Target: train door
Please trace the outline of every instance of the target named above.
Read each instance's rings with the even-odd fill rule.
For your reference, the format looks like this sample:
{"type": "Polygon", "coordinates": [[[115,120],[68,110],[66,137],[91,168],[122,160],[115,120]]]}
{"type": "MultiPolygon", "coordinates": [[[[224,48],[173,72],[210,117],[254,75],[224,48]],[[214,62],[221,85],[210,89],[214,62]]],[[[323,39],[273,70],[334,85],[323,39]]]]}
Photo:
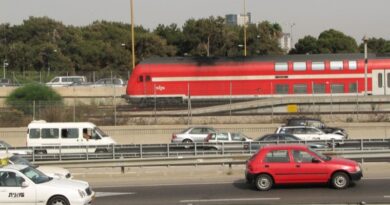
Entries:
{"type": "Polygon", "coordinates": [[[378,70],[373,70],[372,73],[372,94],[375,95],[390,95],[390,70],[385,69],[382,69],[378,70]]]}
{"type": "Polygon", "coordinates": [[[139,77],[139,81],[142,85],[143,95],[147,96],[152,95],[153,95],[153,86],[151,80],[151,76],[148,74],[144,74],[146,75],[140,75],[139,77]]]}

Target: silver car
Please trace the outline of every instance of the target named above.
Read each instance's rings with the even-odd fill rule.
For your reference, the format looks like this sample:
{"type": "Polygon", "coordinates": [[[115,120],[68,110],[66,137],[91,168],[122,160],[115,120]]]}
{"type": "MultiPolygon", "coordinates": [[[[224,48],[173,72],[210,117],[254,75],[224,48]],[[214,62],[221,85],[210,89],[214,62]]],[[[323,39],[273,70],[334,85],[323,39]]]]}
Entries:
{"type": "Polygon", "coordinates": [[[171,142],[174,143],[188,143],[201,142],[205,142],[206,139],[210,133],[216,133],[216,131],[214,128],[208,127],[191,127],[184,130],[179,133],[174,133],[172,136],[171,142]]]}

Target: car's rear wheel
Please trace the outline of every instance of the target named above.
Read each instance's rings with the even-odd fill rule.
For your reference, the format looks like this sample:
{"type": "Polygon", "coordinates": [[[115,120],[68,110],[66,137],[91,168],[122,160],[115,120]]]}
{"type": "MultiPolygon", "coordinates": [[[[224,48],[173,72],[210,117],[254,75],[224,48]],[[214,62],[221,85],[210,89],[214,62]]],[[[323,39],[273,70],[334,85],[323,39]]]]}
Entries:
{"type": "Polygon", "coordinates": [[[344,189],[348,187],[350,183],[350,181],[349,177],[346,173],[342,172],[338,172],[334,173],[331,179],[331,185],[336,189],[344,189]]]}
{"type": "Polygon", "coordinates": [[[255,182],[256,188],[261,191],[266,191],[271,189],[273,185],[273,179],[267,174],[261,174],[256,177],[255,182]]]}
{"type": "Polygon", "coordinates": [[[192,140],[188,139],[183,140],[182,142],[187,144],[192,143],[193,143],[192,140]]]}
{"type": "Polygon", "coordinates": [[[48,205],[70,205],[69,201],[63,196],[52,196],[54,197],[50,198],[47,204],[48,205]]]}

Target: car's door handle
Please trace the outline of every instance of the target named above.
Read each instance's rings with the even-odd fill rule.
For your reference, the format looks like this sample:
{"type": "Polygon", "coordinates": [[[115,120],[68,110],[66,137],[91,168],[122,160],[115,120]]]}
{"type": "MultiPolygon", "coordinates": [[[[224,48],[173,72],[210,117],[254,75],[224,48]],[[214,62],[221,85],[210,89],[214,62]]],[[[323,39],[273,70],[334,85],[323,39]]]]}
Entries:
{"type": "Polygon", "coordinates": [[[0,189],[0,192],[6,192],[8,190],[4,189],[0,189]]]}
{"type": "Polygon", "coordinates": [[[300,164],[296,164],[296,167],[299,168],[302,166],[300,164]]]}
{"type": "Polygon", "coordinates": [[[266,165],[263,167],[268,168],[269,168],[269,165],[266,165]]]}

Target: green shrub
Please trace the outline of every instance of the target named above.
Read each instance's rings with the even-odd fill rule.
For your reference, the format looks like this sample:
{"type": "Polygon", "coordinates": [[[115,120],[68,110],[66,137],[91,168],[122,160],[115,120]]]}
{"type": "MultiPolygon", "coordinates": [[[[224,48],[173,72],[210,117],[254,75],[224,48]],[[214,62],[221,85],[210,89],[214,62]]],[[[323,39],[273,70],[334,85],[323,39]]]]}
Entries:
{"type": "Polygon", "coordinates": [[[21,111],[25,114],[32,114],[36,108],[38,105],[40,109],[44,108],[48,106],[59,105],[63,105],[63,100],[61,96],[51,88],[44,85],[38,84],[28,84],[15,90],[8,96],[5,103],[13,108],[21,111]]]}

